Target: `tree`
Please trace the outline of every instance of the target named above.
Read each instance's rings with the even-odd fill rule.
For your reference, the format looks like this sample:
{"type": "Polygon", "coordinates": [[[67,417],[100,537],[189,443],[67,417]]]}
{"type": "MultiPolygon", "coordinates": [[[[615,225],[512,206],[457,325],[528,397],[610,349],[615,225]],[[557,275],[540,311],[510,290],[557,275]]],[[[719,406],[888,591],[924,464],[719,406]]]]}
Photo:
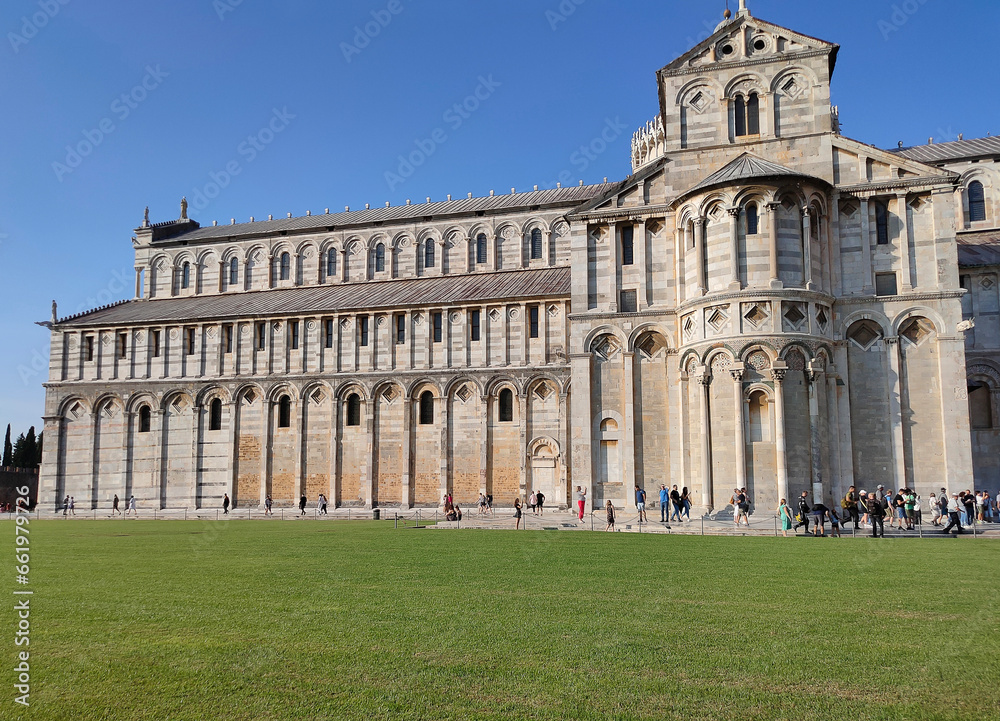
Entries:
{"type": "Polygon", "coordinates": [[[36,452],[35,462],[34,465],[40,467],[42,460],[43,442],[44,432],[40,432],[37,437],[36,452]]]}
{"type": "Polygon", "coordinates": [[[35,427],[31,426],[28,431],[22,451],[22,468],[33,468],[37,466],[36,460],[37,454],[37,444],[35,427]]]}
{"type": "Polygon", "coordinates": [[[13,445],[11,465],[16,468],[24,468],[24,448],[26,439],[23,433],[18,436],[13,445]]]}
{"type": "Polygon", "coordinates": [[[9,423],[7,426],[3,450],[2,461],[1,465],[4,467],[8,467],[12,465],[12,455],[11,432],[11,426],[9,423]]]}

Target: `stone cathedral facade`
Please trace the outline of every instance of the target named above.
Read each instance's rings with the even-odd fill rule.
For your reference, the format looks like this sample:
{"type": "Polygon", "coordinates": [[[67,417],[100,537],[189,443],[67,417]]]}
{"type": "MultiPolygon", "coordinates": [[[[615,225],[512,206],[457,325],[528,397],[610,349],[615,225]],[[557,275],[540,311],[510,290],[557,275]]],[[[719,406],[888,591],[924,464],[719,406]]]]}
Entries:
{"type": "Polygon", "coordinates": [[[81,506],[107,507],[115,493],[149,508],[216,507],[226,493],[241,507],[258,505],[268,493],[281,505],[323,493],[338,506],[437,506],[446,491],[465,504],[488,492],[502,505],[537,488],[554,504],[568,505],[575,486],[586,486],[591,504],[632,505],[632,486],[686,485],[705,512],[724,509],[734,486],[746,486],[759,513],[805,490],[833,505],[849,487],[1000,488],[1000,138],[882,150],[843,136],[829,90],[839,46],[759,20],[743,7],[706,40],[656,73],[659,112],[632,140],[632,175],[620,182],[255,221],[202,227],[182,210],[180,219],[135,229],[136,294],[132,300],[53,322],[41,499],[50,506],[71,494],[81,506]]]}

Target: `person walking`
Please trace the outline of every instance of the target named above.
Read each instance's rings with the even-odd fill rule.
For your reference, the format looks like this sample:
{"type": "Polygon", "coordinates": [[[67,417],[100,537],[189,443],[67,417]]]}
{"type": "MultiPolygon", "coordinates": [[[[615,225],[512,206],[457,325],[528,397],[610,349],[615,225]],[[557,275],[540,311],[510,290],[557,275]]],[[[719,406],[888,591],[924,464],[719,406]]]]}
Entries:
{"type": "Polygon", "coordinates": [[[872,529],[872,538],[884,537],[884,526],[885,508],[877,496],[873,494],[868,496],[867,513],[872,529]]]}
{"type": "Polygon", "coordinates": [[[850,486],[844,499],[843,508],[849,518],[845,518],[845,524],[848,519],[854,524],[855,531],[858,527],[859,523],[858,496],[854,485],[850,486]]]}
{"type": "Polygon", "coordinates": [[[670,505],[670,494],[666,486],[662,484],[659,493],[659,502],[661,514],[661,523],[668,523],[667,518],[670,505]]]}
{"type": "Polygon", "coordinates": [[[126,513],[125,515],[133,514],[137,519],[137,513],[135,497],[133,493],[130,497],[128,501],[126,513]]]}
{"type": "Polygon", "coordinates": [[[303,493],[299,500],[300,516],[305,516],[306,514],[307,497],[303,493]]]}
{"type": "Polygon", "coordinates": [[[690,511],[692,504],[688,488],[689,487],[684,486],[681,492],[681,501],[682,517],[686,517],[687,521],[691,522],[690,511]]]}
{"type": "Polygon", "coordinates": [[[636,504],[639,515],[639,522],[648,522],[645,511],[646,497],[646,492],[637,485],[635,485],[636,504]]]}
{"type": "Polygon", "coordinates": [[[831,536],[841,537],[841,532],[840,528],[841,524],[841,519],[834,509],[830,508],[827,513],[828,518],[831,524],[831,536]]]}
{"type": "Polygon", "coordinates": [[[917,495],[913,489],[906,489],[904,496],[904,506],[907,526],[907,530],[913,531],[917,522],[917,495]]]}
{"type": "Polygon", "coordinates": [[[328,515],[328,500],[324,494],[320,494],[321,507],[321,513],[324,515],[328,515]]]}
{"type": "Polygon", "coordinates": [[[222,504],[224,516],[225,515],[229,514],[230,500],[228,494],[224,494],[224,498],[222,504]]]}
{"type": "Polygon", "coordinates": [[[117,494],[115,494],[113,500],[112,518],[116,514],[121,514],[119,506],[120,502],[119,498],[117,494]]]}
{"type": "Polygon", "coordinates": [[[586,500],[586,489],[582,488],[582,486],[577,486],[577,494],[578,514],[579,522],[583,524],[586,500]]]}
{"type": "Polygon", "coordinates": [[[958,493],[954,493],[948,505],[949,524],[943,529],[942,533],[948,534],[953,527],[957,527],[957,533],[962,534],[964,530],[960,520],[961,506],[958,493]]]}
{"type": "Polygon", "coordinates": [[[613,531],[615,530],[615,509],[611,501],[609,499],[606,504],[606,509],[607,521],[606,532],[613,531]]]}
{"type": "Polygon", "coordinates": [[[815,503],[812,508],[812,512],[814,516],[814,537],[826,536],[824,520],[829,510],[823,503],[815,503]]]}
{"type": "Polygon", "coordinates": [[[68,494],[66,496],[63,503],[63,515],[65,516],[68,514],[70,498],[68,494]]]}
{"type": "Polygon", "coordinates": [[[515,526],[515,530],[519,530],[522,516],[522,508],[521,501],[520,497],[517,497],[514,502],[514,510],[515,526]]]}
{"type": "Polygon", "coordinates": [[[807,491],[803,491],[798,499],[797,506],[798,513],[797,518],[797,522],[793,529],[793,531],[797,529],[803,525],[805,529],[804,534],[809,534],[809,519],[810,507],[807,498],[807,491]]]}
{"type": "Polygon", "coordinates": [[[533,514],[537,513],[536,506],[537,508],[537,494],[533,491],[530,495],[528,500],[528,504],[529,508],[533,514]]]}
{"type": "Polygon", "coordinates": [[[543,509],[545,497],[541,490],[536,493],[536,504],[538,515],[543,515],[543,509]]]}
{"type": "Polygon", "coordinates": [[[670,494],[670,504],[673,508],[668,520],[672,521],[676,518],[678,522],[682,522],[682,499],[681,495],[678,491],[677,485],[673,485],[670,494]]]}
{"type": "Polygon", "coordinates": [[[941,512],[938,500],[935,493],[932,492],[929,497],[928,503],[931,514],[931,524],[936,527],[940,525],[941,512]]]}
{"type": "Polygon", "coordinates": [[[272,508],[273,504],[273,500],[269,493],[265,498],[264,504],[265,510],[265,516],[269,515],[273,516],[273,512],[272,508]]]}
{"type": "Polygon", "coordinates": [[[75,497],[71,496],[70,497],[69,504],[70,514],[75,516],[75,497]]]}
{"type": "Polygon", "coordinates": [[[787,504],[786,499],[782,498],[777,509],[777,513],[780,520],[783,537],[787,537],[787,531],[792,529],[792,524],[793,520],[790,509],[787,504]]]}

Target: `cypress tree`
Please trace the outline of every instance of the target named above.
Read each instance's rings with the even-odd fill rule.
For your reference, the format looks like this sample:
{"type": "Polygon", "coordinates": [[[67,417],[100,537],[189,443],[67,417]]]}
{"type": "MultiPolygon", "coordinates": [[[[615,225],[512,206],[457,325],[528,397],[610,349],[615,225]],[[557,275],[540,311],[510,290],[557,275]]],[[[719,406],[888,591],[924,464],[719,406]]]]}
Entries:
{"type": "Polygon", "coordinates": [[[24,468],[32,468],[36,467],[37,446],[36,435],[34,426],[31,426],[25,438],[25,442],[22,451],[22,463],[24,468]]]}
{"type": "Polygon", "coordinates": [[[11,426],[9,423],[7,426],[3,449],[2,459],[2,463],[0,463],[3,467],[8,467],[12,465],[12,455],[11,432],[11,426]]]}
{"type": "Polygon", "coordinates": [[[42,460],[43,443],[44,431],[39,433],[37,437],[35,463],[33,464],[37,467],[40,467],[42,460]]]}
{"type": "Polygon", "coordinates": [[[14,442],[13,445],[11,465],[16,468],[24,468],[24,454],[25,436],[22,432],[14,442]]]}

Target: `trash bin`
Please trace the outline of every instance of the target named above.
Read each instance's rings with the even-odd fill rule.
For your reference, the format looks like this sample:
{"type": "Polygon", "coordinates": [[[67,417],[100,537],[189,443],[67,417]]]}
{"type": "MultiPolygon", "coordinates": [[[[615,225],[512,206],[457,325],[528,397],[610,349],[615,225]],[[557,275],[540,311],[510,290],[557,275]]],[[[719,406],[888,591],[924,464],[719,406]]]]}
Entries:
{"type": "Polygon", "coordinates": [[[379,508],[375,508],[371,510],[373,515],[373,520],[377,521],[380,520],[380,510],[379,508]]]}

